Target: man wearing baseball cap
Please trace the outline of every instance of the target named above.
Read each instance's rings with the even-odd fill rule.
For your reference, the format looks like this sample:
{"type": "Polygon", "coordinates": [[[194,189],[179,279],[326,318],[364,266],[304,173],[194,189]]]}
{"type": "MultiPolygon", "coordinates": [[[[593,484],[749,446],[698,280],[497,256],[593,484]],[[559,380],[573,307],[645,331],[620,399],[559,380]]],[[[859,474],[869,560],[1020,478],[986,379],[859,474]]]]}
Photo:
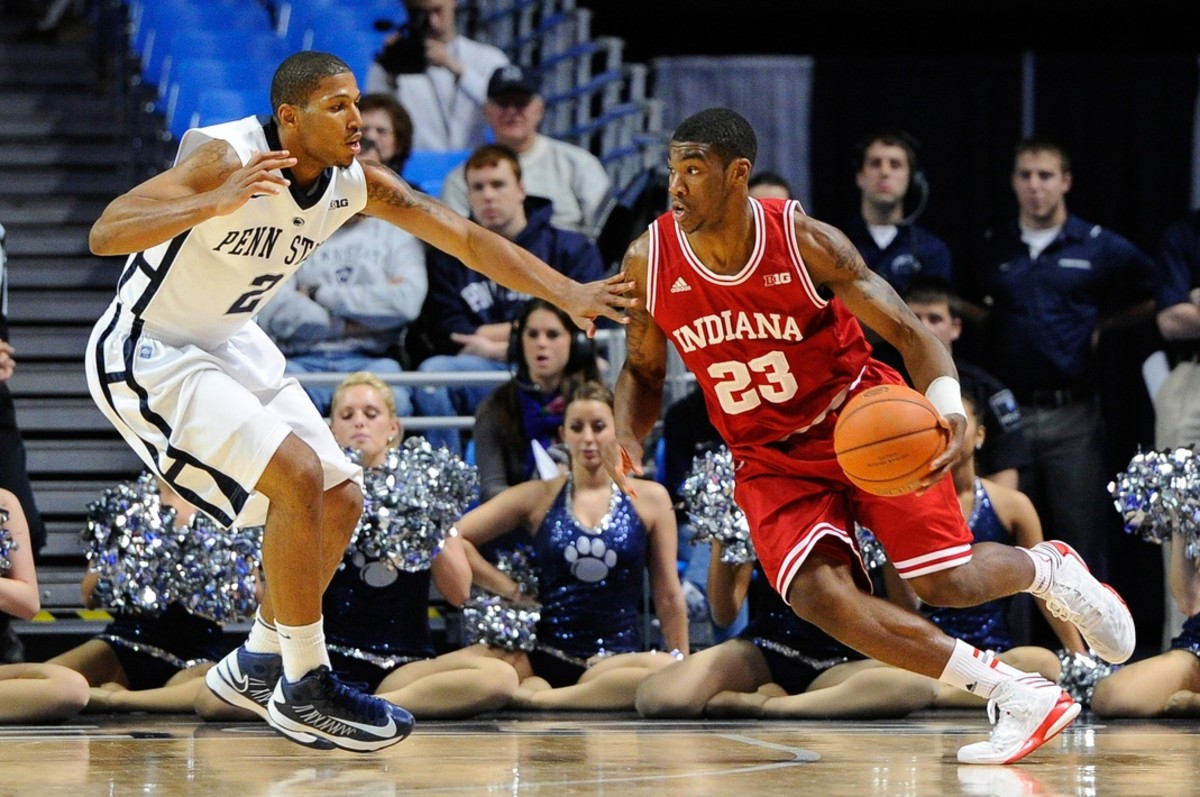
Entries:
{"type": "MultiPolygon", "coordinates": [[[[535,71],[516,64],[509,64],[495,69],[489,81],[482,113],[493,134],[495,142],[508,147],[518,154],[526,193],[549,199],[553,205],[551,223],[557,227],[584,233],[594,242],[604,219],[612,186],[611,180],[597,156],[582,147],[539,133],[538,128],[545,114],[545,104],[539,92],[539,82],[535,71]]],[[[453,209],[465,215],[470,213],[463,165],[448,172],[443,184],[440,198],[453,209]]]]}

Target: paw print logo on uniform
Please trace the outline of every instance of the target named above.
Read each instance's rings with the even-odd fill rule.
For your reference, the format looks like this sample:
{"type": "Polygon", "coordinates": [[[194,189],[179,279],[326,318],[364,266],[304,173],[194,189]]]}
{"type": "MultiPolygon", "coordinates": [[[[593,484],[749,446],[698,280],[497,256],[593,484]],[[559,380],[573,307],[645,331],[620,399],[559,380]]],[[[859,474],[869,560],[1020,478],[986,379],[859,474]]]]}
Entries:
{"type": "Polygon", "coordinates": [[[580,536],[573,545],[567,546],[564,552],[564,557],[569,564],[571,573],[581,581],[592,583],[602,581],[616,564],[618,558],[616,552],[607,548],[603,540],[585,536],[580,536]]]}

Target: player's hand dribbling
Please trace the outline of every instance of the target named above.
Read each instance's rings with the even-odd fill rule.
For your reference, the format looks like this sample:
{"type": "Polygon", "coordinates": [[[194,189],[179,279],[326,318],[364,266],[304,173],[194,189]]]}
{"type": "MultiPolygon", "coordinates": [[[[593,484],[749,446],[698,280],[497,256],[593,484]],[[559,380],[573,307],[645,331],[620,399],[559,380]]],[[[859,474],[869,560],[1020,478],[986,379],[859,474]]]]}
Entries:
{"type": "Polygon", "coordinates": [[[244,205],[256,194],[278,194],[290,185],[290,181],[283,177],[278,171],[296,165],[297,159],[293,157],[285,150],[277,151],[255,152],[243,167],[233,172],[220,187],[214,191],[217,215],[226,215],[235,211],[244,205]]]}
{"type": "Polygon", "coordinates": [[[631,473],[640,477],[645,473],[641,463],[643,454],[642,446],[635,441],[628,440],[623,443],[616,441],[610,442],[603,447],[601,451],[602,462],[609,476],[621,491],[633,497],[638,495],[629,476],[631,473]]]}
{"type": "Polygon", "coordinates": [[[561,306],[571,317],[573,322],[591,338],[595,335],[596,329],[594,321],[600,317],[606,317],[623,324],[628,323],[628,319],[623,312],[627,308],[636,307],[638,299],[629,295],[637,285],[634,281],[626,281],[626,273],[622,271],[608,278],[584,284],[577,284],[570,296],[564,298],[564,302],[561,306]]]}
{"type": "MultiPolygon", "coordinates": [[[[947,477],[955,463],[964,455],[964,445],[966,426],[966,419],[963,415],[952,414],[941,418],[947,437],[947,446],[942,453],[933,459],[930,463],[931,470],[921,481],[921,486],[915,493],[920,495],[943,478],[947,477]]],[[[971,451],[965,454],[970,455],[971,451]]]]}

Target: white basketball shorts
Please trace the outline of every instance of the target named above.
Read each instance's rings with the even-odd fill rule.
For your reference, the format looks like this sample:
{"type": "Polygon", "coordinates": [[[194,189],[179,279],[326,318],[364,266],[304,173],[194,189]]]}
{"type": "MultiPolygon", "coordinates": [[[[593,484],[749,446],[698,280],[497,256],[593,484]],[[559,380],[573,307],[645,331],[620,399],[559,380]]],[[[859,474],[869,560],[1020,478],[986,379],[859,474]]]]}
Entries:
{"type": "Polygon", "coordinates": [[[180,495],[224,525],[255,526],[265,522],[268,500],[254,488],[275,452],[289,433],[294,433],[314,450],[322,462],[326,490],[350,478],[362,485],[362,472],[337,444],[327,423],[295,378],[284,376],[284,357],[267,335],[251,321],[227,342],[208,350],[189,344],[171,345],[157,338],[114,302],[94,326],[85,356],[88,387],[96,403],[149,468],[165,479],[180,495]]]}

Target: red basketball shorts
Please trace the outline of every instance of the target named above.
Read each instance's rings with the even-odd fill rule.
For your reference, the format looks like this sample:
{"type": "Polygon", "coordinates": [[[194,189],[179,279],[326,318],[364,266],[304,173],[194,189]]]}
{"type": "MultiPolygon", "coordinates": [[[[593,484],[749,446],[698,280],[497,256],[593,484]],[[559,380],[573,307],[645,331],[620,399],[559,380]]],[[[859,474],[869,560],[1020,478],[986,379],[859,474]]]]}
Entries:
{"type": "Polygon", "coordinates": [[[815,550],[851,563],[859,584],[868,590],[871,584],[854,537],[855,521],[874,533],[901,577],[911,578],[962,565],[971,559],[973,536],[965,522],[950,476],[919,496],[913,494],[884,498],[862,491],[847,480],[836,459],[831,435],[837,414],[832,412],[821,424],[787,441],[748,449],[731,449],[735,472],[735,501],[746,514],[756,555],[775,589],[784,597],[804,561],[815,550]]]}

